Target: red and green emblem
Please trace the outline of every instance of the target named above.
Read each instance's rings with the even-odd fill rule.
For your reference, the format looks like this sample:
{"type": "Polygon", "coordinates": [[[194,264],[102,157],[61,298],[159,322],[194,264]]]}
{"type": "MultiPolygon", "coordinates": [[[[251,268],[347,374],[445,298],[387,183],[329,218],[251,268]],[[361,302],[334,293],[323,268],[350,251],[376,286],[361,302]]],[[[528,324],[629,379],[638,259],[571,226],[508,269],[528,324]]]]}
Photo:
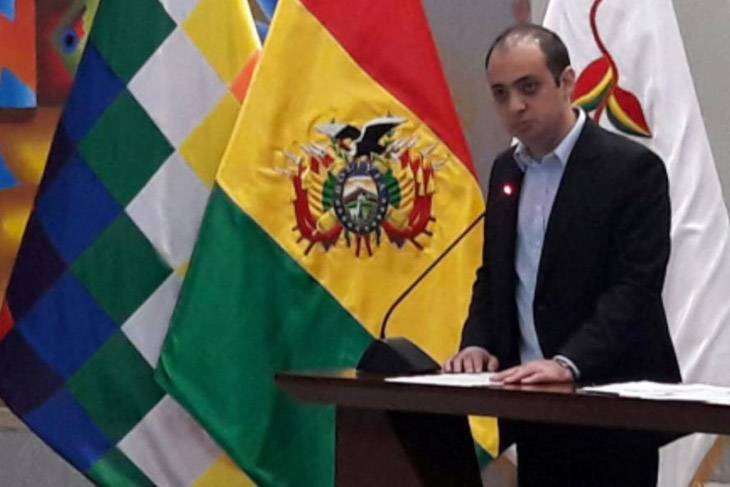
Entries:
{"type": "Polygon", "coordinates": [[[293,203],[296,225],[293,230],[299,234],[299,242],[306,241],[305,256],[318,244],[326,251],[340,242],[352,248],[358,257],[364,252],[370,257],[385,237],[399,249],[409,244],[422,251],[425,239],[432,236],[429,226],[436,220],[432,215],[432,197],[435,191],[434,174],[444,161],[434,162],[428,159],[435,145],[416,152],[417,137],[396,137],[396,130],[407,120],[389,116],[370,120],[362,128],[335,121],[317,126],[315,130],[328,139],[328,143],[310,143],[302,146],[303,156],[287,152],[287,158],[293,166],[282,171],[291,178],[295,195],[293,203]]]}
{"type": "Polygon", "coordinates": [[[605,45],[598,32],[596,19],[598,8],[603,0],[595,0],[590,12],[591,29],[595,40],[603,56],[588,65],[578,78],[573,95],[573,102],[590,113],[594,112],[593,119],[598,122],[605,110],[610,121],[617,129],[626,134],[643,137],[651,137],[652,133],[648,125],[640,102],[635,95],[619,86],[619,73],[616,63],[605,45]]]}

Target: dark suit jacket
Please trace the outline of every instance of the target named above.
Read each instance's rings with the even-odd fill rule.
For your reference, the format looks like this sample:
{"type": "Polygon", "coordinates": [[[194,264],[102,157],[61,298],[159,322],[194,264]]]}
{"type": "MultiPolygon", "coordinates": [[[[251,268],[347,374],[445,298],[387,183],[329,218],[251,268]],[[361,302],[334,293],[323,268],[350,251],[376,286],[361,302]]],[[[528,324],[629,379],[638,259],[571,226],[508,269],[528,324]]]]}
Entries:
{"type": "MultiPolygon", "coordinates": [[[[571,359],[581,371],[581,382],[644,379],[667,381],[682,380],[668,329],[661,294],[670,248],[670,206],[666,170],[660,158],[641,145],[604,130],[588,119],[572,151],[553,205],[544,241],[534,300],[534,320],[539,342],[546,359],[561,353],[571,359]]],[[[516,164],[512,149],[500,155],[493,166],[488,195],[482,268],[478,270],[468,318],[463,330],[461,347],[480,345],[497,356],[503,369],[519,363],[519,331],[515,298],[515,247],[519,194],[523,174],[516,164]]]]}

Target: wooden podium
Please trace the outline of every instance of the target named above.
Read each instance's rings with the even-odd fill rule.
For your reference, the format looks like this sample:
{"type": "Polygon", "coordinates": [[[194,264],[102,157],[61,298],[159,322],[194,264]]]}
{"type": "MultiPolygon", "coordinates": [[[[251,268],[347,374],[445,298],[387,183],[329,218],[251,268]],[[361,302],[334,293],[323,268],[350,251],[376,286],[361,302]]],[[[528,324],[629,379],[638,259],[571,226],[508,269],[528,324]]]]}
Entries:
{"type": "Polygon", "coordinates": [[[730,407],[711,405],[699,402],[654,401],[584,393],[569,384],[534,386],[500,386],[471,388],[406,384],[386,382],[383,376],[359,373],[353,370],[320,373],[277,373],[276,385],[296,399],[306,402],[333,404],[336,408],[336,439],[335,484],[339,487],[411,486],[432,487],[447,485],[480,486],[474,451],[466,426],[466,415],[482,415],[538,422],[660,431],[680,433],[699,432],[730,434],[730,407]]]}

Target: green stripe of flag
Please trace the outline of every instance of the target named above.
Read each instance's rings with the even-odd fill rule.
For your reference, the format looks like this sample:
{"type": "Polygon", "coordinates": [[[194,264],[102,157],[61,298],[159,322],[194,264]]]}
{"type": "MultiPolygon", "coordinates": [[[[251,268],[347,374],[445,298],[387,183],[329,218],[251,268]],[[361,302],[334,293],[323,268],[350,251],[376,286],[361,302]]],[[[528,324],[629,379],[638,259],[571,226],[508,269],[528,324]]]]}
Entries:
{"type": "Polygon", "coordinates": [[[259,485],[325,486],[333,483],[334,429],[332,407],[298,404],[275,388],[274,373],[281,370],[322,370],[354,366],[373,337],[247,215],[239,209],[222,189],[216,186],[211,195],[197,244],[162,353],[157,378],[164,388],[191,412],[259,485]]]}

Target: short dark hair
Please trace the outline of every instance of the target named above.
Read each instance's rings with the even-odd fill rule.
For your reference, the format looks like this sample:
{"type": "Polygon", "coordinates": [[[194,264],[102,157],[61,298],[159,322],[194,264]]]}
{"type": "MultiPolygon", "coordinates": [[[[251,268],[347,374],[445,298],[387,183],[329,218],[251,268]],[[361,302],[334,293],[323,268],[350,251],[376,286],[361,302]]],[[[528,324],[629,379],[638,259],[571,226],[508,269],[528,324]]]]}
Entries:
{"type": "Polygon", "coordinates": [[[495,48],[505,46],[508,39],[536,39],[545,57],[547,67],[553,76],[557,84],[560,85],[560,77],[563,72],[570,64],[570,57],[566,46],[556,33],[539,25],[533,24],[519,24],[508,28],[501,33],[492,43],[487,53],[485,61],[485,69],[488,67],[491,56],[495,48]]]}

